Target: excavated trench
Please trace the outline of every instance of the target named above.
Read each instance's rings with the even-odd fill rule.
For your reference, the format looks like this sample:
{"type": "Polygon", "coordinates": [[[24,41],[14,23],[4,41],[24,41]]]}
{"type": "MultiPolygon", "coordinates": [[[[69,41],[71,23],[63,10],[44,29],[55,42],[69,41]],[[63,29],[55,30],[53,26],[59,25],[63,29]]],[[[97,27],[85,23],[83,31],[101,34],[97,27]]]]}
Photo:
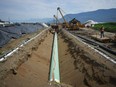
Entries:
{"type": "Polygon", "coordinates": [[[47,32],[42,35],[37,39],[36,39],[29,44],[28,43],[25,47],[21,49],[5,62],[4,63],[0,63],[0,87],[72,87],[115,87],[116,85],[116,69],[115,65],[107,61],[97,54],[94,54],[90,51],[84,47],[82,43],[80,43],[65,32],[64,31],[60,31],[58,35],[58,43],[60,71],[60,81],[62,86],[56,84],[52,86],[48,85],[49,70],[51,53],[52,48],[53,34],[52,34],[49,32],[47,32]],[[63,86],[62,84],[63,82],[63,86]]]}
{"type": "Polygon", "coordinates": [[[6,61],[2,63],[0,63],[0,87],[44,87],[41,85],[43,85],[48,83],[49,69],[50,59],[51,55],[52,43],[53,38],[53,34],[52,34],[47,31],[45,32],[30,43],[29,43],[23,47],[16,53],[10,58],[6,61]]]}
{"type": "Polygon", "coordinates": [[[73,38],[68,34],[63,32],[62,31],[59,35],[58,39],[59,49],[59,56],[60,66],[61,82],[65,83],[66,84],[72,85],[74,87],[115,87],[116,85],[116,69],[115,64],[111,64],[109,61],[105,60],[105,58],[100,57],[99,54],[96,53],[92,54],[94,53],[90,51],[81,45],[83,45],[83,44],[73,38]]]}

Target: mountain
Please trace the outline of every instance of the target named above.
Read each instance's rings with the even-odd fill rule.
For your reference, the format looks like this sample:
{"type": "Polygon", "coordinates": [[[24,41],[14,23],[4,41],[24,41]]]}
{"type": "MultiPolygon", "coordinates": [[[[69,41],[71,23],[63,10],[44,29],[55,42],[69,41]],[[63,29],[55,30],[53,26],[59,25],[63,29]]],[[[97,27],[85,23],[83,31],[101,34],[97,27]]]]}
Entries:
{"type": "Polygon", "coordinates": [[[53,20],[53,18],[40,18],[42,19],[38,18],[31,18],[31,19],[19,20],[13,20],[13,22],[32,22],[36,23],[37,22],[42,23],[46,23],[53,20]]]}
{"type": "Polygon", "coordinates": [[[88,20],[93,20],[99,22],[116,22],[116,8],[111,8],[113,9],[101,9],[94,11],[86,12],[75,14],[68,14],[64,16],[66,19],[68,21],[74,18],[75,18],[83,23],[88,20]]]}
{"type": "MultiPolygon", "coordinates": [[[[69,21],[73,19],[74,18],[75,18],[83,23],[89,20],[93,20],[97,22],[116,22],[116,8],[111,8],[113,9],[100,9],[95,11],[85,12],[80,13],[76,14],[68,14],[64,16],[67,21],[69,21]]],[[[54,19],[52,18],[41,18],[43,19],[37,18],[31,18],[33,19],[21,20],[13,20],[16,22],[42,22],[49,23],[47,22],[51,23],[55,23],[54,19]]],[[[61,19],[59,20],[63,22],[63,19],[61,19]]]]}

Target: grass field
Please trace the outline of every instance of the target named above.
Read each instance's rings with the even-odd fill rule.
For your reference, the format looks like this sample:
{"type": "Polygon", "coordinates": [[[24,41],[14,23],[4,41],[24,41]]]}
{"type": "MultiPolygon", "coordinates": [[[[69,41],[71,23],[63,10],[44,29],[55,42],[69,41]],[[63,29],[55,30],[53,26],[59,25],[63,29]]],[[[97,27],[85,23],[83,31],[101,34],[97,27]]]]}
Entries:
{"type": "Polygon", "coordinates": [[[105,23],[95,24],[95,26],[93,28],[97,30],[99,30],[101,27],[103,25],[105,29],[105,31],[110,32],[116,32],[116,22],[108,22],[110,23],[105,23]]]}

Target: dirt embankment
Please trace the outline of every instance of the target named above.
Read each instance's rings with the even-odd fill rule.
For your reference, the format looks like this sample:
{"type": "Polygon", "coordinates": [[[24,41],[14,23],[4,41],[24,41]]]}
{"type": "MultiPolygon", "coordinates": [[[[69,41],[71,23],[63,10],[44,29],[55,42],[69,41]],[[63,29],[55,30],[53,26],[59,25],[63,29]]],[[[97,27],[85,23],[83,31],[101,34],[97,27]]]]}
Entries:
{"type": "Polygon", "coordinates": [[[72,85],[74,87],[115,87],[116,85],[116,69],[115,65],[110,62],[101,56],[97,53],[93,52],[94,51],[88,48],[78,41],[73,38],[68,34],[66,32],[62,32],[58,34],[58,39],[59,55],[61,83],[66,83],[64,84],[48,84],[49,69],[50,57],[52,47],[53,35],[48,32],[46,32],[40,36],[36,39],[29,43],[24,47],[22,48],[16,53],[12,56],[6,61],[4,63],[0,63],[0,87],[72,87],[69,85],[72,85]]]}
{"type": "Polygon", "coordinates": [[[12,56],[6,61],[4,63],[0,63],[0,87],[40,87],[42,85],[47,83],[48,81],[49,67],[50,57],[52,46],[53,35],[46,31],[36,39],[29,43],[24,47],[22,48],[16,53],[12,56]]]}
{"type": "Polygon", "coordinates": [[[72,85],[74,87],[115,87],[116,85],[116,69],[115,64],[113,64],[104,58],[100,56],[100,55],[94,52],[91,52],[94,50],[88,49],[85,47],[83,47],[82,43],[78,43],[80,42],[76,40],[66,33],[62,32],[63,33],[59,34],[59,52],[60,66],[61,82],[63,82],[67,84],[72,85]]]}

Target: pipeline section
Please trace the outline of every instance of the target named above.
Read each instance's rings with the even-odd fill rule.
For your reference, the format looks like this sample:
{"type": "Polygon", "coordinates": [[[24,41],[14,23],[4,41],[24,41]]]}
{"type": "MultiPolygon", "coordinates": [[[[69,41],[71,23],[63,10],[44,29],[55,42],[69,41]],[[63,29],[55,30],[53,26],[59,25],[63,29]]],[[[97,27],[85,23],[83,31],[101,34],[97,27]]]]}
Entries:
{"type": "Polygon", "coordinates": [[[52,49],[51,59],[50,70],[49,80],[50,82],[54,81],[55,82],[60,83],[60,79],[59,66],[58,52],[58,45],[57,38],[57,34],[55,31],[54,37],[52,49]]]}

